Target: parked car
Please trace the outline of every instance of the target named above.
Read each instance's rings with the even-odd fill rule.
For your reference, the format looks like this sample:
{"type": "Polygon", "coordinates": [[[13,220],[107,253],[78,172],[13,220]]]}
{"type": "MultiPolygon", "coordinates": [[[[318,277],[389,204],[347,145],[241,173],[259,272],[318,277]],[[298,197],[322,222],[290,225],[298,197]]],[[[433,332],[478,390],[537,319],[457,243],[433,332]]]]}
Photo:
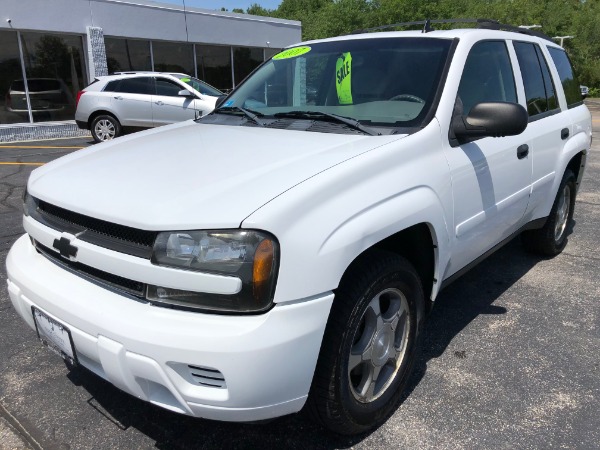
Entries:
{"type": "MultiPolygon", "coordinates": [[[[53,119],[72,119],[75,103],[72,95],[69,89],[63,80],[55,78],[28,78],[27,83],[31,105],[32,113],[34,118],[53,119]]],[[[29,117],[24,80],[20,79],[12,82],[5,97],[5,107],[8,112],[15,113],[22,117],[24,121],[29,121],[29,117]]]]}
{"type": "Polygon", "coordinates": [[[121,135],[125,128],[147,128],[160,126],[203,116],[212,111],[218,99],[224,96],[219,90],[189,75],[174,73],[142,72],[123,72],[111,76],[97,77],[93,83],[78,93],[75,120],[80,129],[89,129],[95,141],[100,142],[110,140],[121,135]]]}
{"type": "Polygon", "coordinates": [[[589,93],[589,89],[587,86],[581,85],[580,86],[581,95],[584,99],[588,97],[589,93]]]}
{"type": "MultiPolygon", "coordinates": [[[[33,330],[71,364],[84,366],[124,391],[168,410],[197,417],[242,422],[268,419],[305,409],[317,422],[340,434],[361,433],[382,423],[399,405],[414,364],[425,319],[442,289],[482,259],[518,235],[527,250],[547,256],[558,255],[568,243],[575,203],[591,143],[591,116],[581,97],[565,50],[539,33],[486,21],[475,29],[367,33],[306,42],[284,50],[262,65],[228,97],[225,103],[198,121],[186,121],[78,151],[32,171],[24,198],[24,234],[13,246],[7,257],[8,289],[14,307],[33,330]]],[[[139,81],[139,77],[128,76],[120,81],[139,81]]]]}

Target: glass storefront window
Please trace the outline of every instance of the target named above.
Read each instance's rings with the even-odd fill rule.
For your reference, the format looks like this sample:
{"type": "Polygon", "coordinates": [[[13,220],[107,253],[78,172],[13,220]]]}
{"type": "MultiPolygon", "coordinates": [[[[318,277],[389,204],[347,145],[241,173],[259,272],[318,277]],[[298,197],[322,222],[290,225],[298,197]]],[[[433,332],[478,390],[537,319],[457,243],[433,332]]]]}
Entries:
{"type": "Polygon", "coordinates": [[[234,71],[235,85],[240,84],[246,76],[250,74],[255,68],[263,62],[263,48],[234,47],[234,71]]]}
{"type": "Polygon", "coordinates": [[[202,80],[224,92],[230,90],[233,86],[232,78],[231,51],[230,47],[226,46],[213,46],[196,44],[197,77],[202,80]]]}
{"type": "Polygon", "coordinates": [[[193,48],[192,44],[157,41],[153,41],[152,46],[154,65],[154,70],[158,72],[173,72],[182,73],[194,76],[193,57],[193,48]]]}
{"type": "Polygon", "coordinates": [[[23,84],[21,66],[18,45],[17,31],[0,31],[0,74],[0,124],[25,122],[29,122],[29,118],[24,88],[21,92],[15,89],[23,84]]]}
{"type": "MultiPolygon", "coordinates": [[[[76,95],[86,84],[82,37],[74,35],[50,34],[28,32],[21,34],[25,67],[34,122],[43,121],[70,120],[74,118],[76,95]]],[[[15,85],[15,92],[23,84],[22,80],[15,85]]]]}
{"type": "Polygon", "coordinates": [[[149,41],[128,39],[109,37],[105,37],[105,42],[108,70],[109,74],[122,71],[151,71],[152,67],[150,53],[150,45],[149,41]]]}

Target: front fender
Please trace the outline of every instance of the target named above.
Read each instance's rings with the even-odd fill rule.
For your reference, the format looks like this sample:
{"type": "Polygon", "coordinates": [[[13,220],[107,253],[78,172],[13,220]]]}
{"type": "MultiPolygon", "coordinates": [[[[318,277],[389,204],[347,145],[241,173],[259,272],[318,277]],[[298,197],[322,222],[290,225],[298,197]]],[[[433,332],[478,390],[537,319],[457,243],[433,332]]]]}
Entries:
{"type": "MultiPolygon", "coordinates": [[[[452,199],[448,166],[441,147],[438,121],[432,121],[425,129],[413,135],[380,146],[331,168],[307,180],[272,200],[242,222],[242,227],[268,230],[279,239],[281,251],[279,272],[274,302],[287,302],[310,297],[335,289],[347,268],[361,253],[386,238],[413,225],[426,223],[431,231],[436,250],[435,278],[440,279],[447,263],[449,251],[449,236],[446,218],[452,217],[452,199]]],[[[434,285],[432,299],[437,294],[438,286],[434,285]]]]}

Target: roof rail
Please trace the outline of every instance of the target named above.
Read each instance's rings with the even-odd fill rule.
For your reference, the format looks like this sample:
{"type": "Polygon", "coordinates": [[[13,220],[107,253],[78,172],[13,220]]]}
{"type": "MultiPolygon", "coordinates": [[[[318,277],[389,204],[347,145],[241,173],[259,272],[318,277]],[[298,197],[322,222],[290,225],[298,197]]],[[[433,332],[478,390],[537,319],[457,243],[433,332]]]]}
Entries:
{"type": "Polygon", "coordinates": [[[539,37],[553,42],[551,38],[543,33],[529,29],[501,23],[495,20],[483,18],[475,19],[464,18],[462,19],[440,19],[405,22],[386,25],[370,28],[356,30],[348,34],[355,34],[364,33],[402,27],[422,26],[422,32],[427,33],[435,30],[431,24],[457,24],[472,23],[477,24],[477,28],[482,29],[487,29],[509,31],[515,32],[527,35],[539,37]]]}

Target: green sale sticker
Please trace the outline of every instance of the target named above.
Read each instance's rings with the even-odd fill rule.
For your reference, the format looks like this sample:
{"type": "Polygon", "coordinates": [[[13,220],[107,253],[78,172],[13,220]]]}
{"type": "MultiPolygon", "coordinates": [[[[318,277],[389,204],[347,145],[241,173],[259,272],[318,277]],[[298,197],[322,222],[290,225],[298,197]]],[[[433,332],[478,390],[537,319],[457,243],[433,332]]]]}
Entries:
{"type": "Polygon", "coordinates": [[[280,60],[284,59],[293,58],[307,53],[311,50],[311,46],[302,46],[285,50],[272,57],[273,60],[280,60]]]}

